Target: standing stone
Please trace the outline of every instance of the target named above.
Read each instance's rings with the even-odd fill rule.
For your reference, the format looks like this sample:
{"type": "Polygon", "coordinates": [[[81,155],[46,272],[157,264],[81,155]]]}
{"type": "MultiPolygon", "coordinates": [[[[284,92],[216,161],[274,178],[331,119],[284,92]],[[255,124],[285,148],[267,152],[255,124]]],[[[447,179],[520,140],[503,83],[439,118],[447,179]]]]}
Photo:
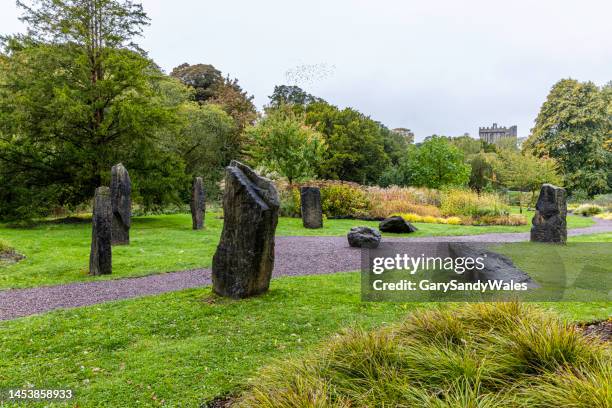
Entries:
{"type": "Polygon", "coordinates": [[[233,160],[226,169],[225,182],[225,189],[223,197],[224,223],[220,241],[213,259],[212,270],[213,291],[222,296],[234,298],[243,298],[263,293],[268,290],[274,263],[274,238],[280,202],[276,188],[271,181],[256,174],[250,167],[233,160]]]}
{"type": "Polygon", "coordinates": [[[194,230],[198,230],[203,228],[204,224],[205,212],[205,194],[202,177],[196,177],[194,180],[192,190],[191,203],[190,203],[192,218],[192,225],[194,230]]]}
{"type": "Polygon", "coordinates": [[[100,275],[111,274],[112,270],[112,258],[111,235],[112,214],[111,195],[108,187],[98,187],[95,192],[92,222],[92,236],[89,267],[89,274],[96,276],[100,275]]]}
{"type": "Polygon", "coordinates": [[[111,187],[110,185],[113,218],[112,225],[112,244],[130,244],[129,233],[131,222],[131,183],[129,175],[123,164],[120,163],[112,167],[111,174],[111,187]]]}
{"type": "Polygon", "coordinates": [[[536,211],[532,220],[531,237],[531,241],[538,242],[565,243],[567,239],[566,213],[567,215],[566,194],[565,189],[549,184],[543,184],[540,193],[536,206],[536,211]]]}
{"type": "Polygon", "coordinates": [[[323,217],[320,190],[318,187],[302,187],[300,191],[301,195],[301,211],[304,228],[317,229],[323,227],[323,217]]]}

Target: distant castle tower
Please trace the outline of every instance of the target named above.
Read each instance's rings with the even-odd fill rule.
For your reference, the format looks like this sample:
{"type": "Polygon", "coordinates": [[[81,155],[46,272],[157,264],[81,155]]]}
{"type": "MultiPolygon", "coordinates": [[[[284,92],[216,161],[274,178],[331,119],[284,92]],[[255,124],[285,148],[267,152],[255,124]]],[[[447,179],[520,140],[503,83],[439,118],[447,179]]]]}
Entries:
{"type": "Polygon", "coordinates": [[[507,138],[517,138],[517,127],[516,125],[508,127],[498,127],[497,123],[493,123],[492,127],[479,127],[479,137],[480,139],[492,144],[496,143],[502,139],[507,138]]]}

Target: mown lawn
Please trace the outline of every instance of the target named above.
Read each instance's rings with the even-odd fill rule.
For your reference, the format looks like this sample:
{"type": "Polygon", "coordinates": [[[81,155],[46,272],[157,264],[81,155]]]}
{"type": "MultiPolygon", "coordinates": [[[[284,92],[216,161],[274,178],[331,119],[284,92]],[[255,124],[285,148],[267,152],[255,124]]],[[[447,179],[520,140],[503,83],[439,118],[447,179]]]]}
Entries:
{"type": "Polygon", "coordinates": [[[547,299],[559,301],[603,301],[610,300],[610,291],[612,287],[612,233],[606,233],[581,236],[569,237],[567,245],[553,245],[542,243],[524,242],[498,245],[494,245],[492,249],[511,258],[516,266],[525,272],[541,285],[540,289],[530,294],[532,298],[538,300],[547,299]]]}
{"type": "MultiPolygon", "coordinates": [[[[131,232],[131,245],[113,248],[113,275],[93,278],[87,275],[91,234],[91,227],[88,221],[72,223],[44,222],[29,228],[11,228],[6,225],[0,225],[0,238],[6,241],[27,258],[16,264],[0,267],[0,289],[31,287],[89,280],[112,279],[149,274],[209,267],[221,232],[222,221],[217,214],[209,213],[206,218],[206,229],[198,231],[192,231],[190,214],[183,214],[134,217],[131,232]]],[[[344,236],[352,226],[365,225],[377,227],[378,223],[355,220],[327,220],[323,229],[311,230],[302,227],[301,218],[280,218],[277,230],[277,236],[298,236],[309,235],[344,236]]],[[[529,226],[462,226],[416,223],[419,230],[410,237],[426,236],[465,235],[505,232],[523,232],[529,230],[529,226]]],[[[593,221],[589,218],[569,216],[568,222],[570,229],[591,225],[593,221]]]]}
{"type": "MultiPolygon", "coordinates": [[[[0,389],[12,387],[69,388],[74,390],[77,399],[69,405],[83,407],[114,406],[182,406],[195,407],[217,396],[238,391],[259,369],[275,360],[300,355],[346,327],[360,327],[367,329],[397,321],[415,307],[435,307],[436,304],[360,303],[360,275],[354,272],[329,275],[279,278],[272,281],[270,292],[260,297],[237,301],[222,299],[212,296],[209,288],[194,289],[137,299],[114,302],[76,309],[61,311],[0,323],[0,389]]],[[[610,303],[549,303],[546,307],[558,311],[571,320],[592,320],[608,317],[610,303]]]]}

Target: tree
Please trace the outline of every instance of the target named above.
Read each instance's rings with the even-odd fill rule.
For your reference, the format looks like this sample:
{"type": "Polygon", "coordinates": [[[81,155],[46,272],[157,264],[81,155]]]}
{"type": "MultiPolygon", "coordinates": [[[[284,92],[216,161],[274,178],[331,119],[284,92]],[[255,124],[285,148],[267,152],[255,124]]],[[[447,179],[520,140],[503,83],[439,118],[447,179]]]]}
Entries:
{"type": "Polygon", "coordinates": [[[590,196],[599,193],[609,191],[611,187],[608,180],[612,167],[612,153],[605,148],[606,140],[609,139],[612,126],[612,99],[605,86],[601,89],[591,82],[581,82],[571,79],[564,79],[554,85],[541,108],[530,136],[524,146],[524,150],[540,157],[550,157],[555,159],[559,165],[566,186],[570,191],[583,190],[590,196]]]}
{"type": "Polygon", "coordinates": [[[323,178],[358,182],[363,184],[376,182],[390,163],[389,158],[385,152],[385,144],[381,125],[363,114],[351,108],[341,110],[334,106],[324,102],[317,102],[310,104],[304,108],[306,124],[314,128],[322,134],[328,147],[325,157],[319,169],[319,176],[323,178]]]}
{"type": "Polygon", "coordinates": [[[111,166],[120,160],[130,169],[137,195],[147,193],[138,191],[154,174],[165,190],[180,179],[180,165],[169,167],[176,160],[157,148],[153,134],[174,120],[173,109],[165,104],[156,84],[164,77],[159,70],[132,41],[149,21],[141,6],[127,0],[37,0],[32,7],[18,2],[23,11],[22,20],[29,25],[27,36],[3,37],[4,52],[0,69],[0,180],[4,187],[0,199],[1,209],[5,216],[22,216],[35,210],[40,214],[57,205],[76,205],[91,197],[95,188],[108,180],[111,166]]]}
{"type": "Polygon", "coordinates": [[[324,102],[324,100],[306,92],[297,86],[278,85],[274,87],[273,95],[269,96],[270,102],[270,107],[277,108],[286,104],[299,105],[303,105],[303,106],[318,102],[324,102]]]}
{"type": "Polygon", "coordinates": [[[387,187],[392,185],[401,186],[409,186],[414,184],[414,176],[409,158],[412,158],[416,156],[418,147],[414,145],[409,145],[406,150],[404,156],[399,160],[397,164],[390,165],[381,175],[378,181],[378,185],[382,187],[387,187]]]}
{"type": "Polygon", "coordinates": [[[475,139],[466,134],[461,136],[455,137],[449,137],[447,138],[451,144],[461,150],[466,158],[468,158],[472,155],[477,154],[480,152],[489,153],[495,153],[497,149],[495,145],[482,140],[475,139]]]}
{"type": "Polygon", "coordinates": [[[233,137],[235,130],[235,124],[232,118],[219,105],[211,104],[202,105],[193,101],[185,101],[177,109],[178,120],[173,128],[161,132],[160,136],[165,150],[179,157],[184,166],[185,181],[181,192],[183,202],[189,199],[191,182],[194,176],[199,176],[203,178],[208,197],[215,198],[220,194],[218,183],[222,177],[223,169],[233,157],[233,137]]]}
{"type": "Polygon", "coordinates": [[[239,85],[237,79],[231,80],[227,77],[222,83],[217,86],[215,95],[208,102],[220,106],[224,111],[234,119],[234,130],[228,143],[227,154],[230,159],[237,158],[240,156],[245,142],[243,138],[244,129],[249,126],[254,124],[258,114],[253,101],[253,96],[249,96],[239,85]]]}
{"type": "Polygon", "coordinates": [[[492,183],[495,179],[494,174],[494,169],[495,153],[486,153],[482,151],[471,156],[469,163],[471,170],[469,182],[469,186],[473,189],[480,195],[483,190],[492,185],[492,183]]]}
{"type": "Polygon", "coordinates": [[[237,80],[222,76],[221,72],[211,65],[207,64],[190,65],[185,63],[173,69],[171,76],[178,79],[184,84],[194,89],[193,99],[201,104],[208,103],[218,105],[234,119],[234,128],[231,138],[227,141],[230,158],[239,158],[244,142],[242,138],[243,132],[246,127],[253,124],[257,116],[257,111],[253,102],[253,97],[248,95],[240,86],[237,80]]]}
{"type": "Polygon", "coordinates": [[[208,64],[199,64],[191,65],[184,63],[173,69],[170,75],[178,79],[186,85],[193,87],[195,91],[194,96],[195,100],[202,103],[214,97],[217,92],[217,88],[225,81],[220,71],[213,66],[208,64]]]}
{"type": "Polygon", "coordinates": [[[432,188],[440,188],[444,186],[463,186],[468,182],[470,175],[470,167],[464,163],[464,157],[462,152],[456,147],[450,144],[448,140],[443,137],[434,136],[427,139],[417,148],[411,151],[407,158],[407,163],[408,171],[411,175],[411,181],[414,185],[432,188]]]}
{"type": "Polygon", "coordinates": [[[392,165],[396,165],[400,162],[401,158],[405,156],[409,144],[411,143],[407,137],[400,133],[389,129],[381,123],[379,123],[383,144],[383,148],[389,159],[392,165]]]}
{"type": "MultiPolygon", "coordinates": [[[[498,184],[510,189],[531,193],[530,205],[534,204],[536,195],[542,184],[547,183],[561,185],[562,181],[557,171],[557,163],[553,159],[545,157],[541,158],[511,150],[505,150],[500,152],[498,158],[493,163],[494,170],[498,177],[498,184]]],[[[521,206],[520,210],[522,213],[522,200],[519,200],[521,206]]]]}
{"type": "Polygon", "coordinates": [[[254,164],[263,166],[270,170],[274,171],[287,178],[290,184],[297,180],[315,177],[317,169],[323,157],[326,147],[322,134],[305,125],[303,120],[289,109],[270,111],[263,119],[254,126],[247,128],[246,133],[250,143],[249,153],[254,164]]]}

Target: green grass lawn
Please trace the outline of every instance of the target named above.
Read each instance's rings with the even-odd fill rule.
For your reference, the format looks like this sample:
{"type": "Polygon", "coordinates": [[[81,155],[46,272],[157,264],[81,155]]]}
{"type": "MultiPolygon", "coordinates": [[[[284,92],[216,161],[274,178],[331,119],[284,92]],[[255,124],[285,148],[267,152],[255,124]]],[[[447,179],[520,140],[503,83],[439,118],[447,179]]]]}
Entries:
{"type": "Polygon", "coordinates": [[[491,249],[507,256],[512,259],[516,266],[527,273],[542,286],[537,292],[532,294],[537,299],[592,301],[609,299],[609,291],[612,286],[612,253],[611,249],[612,233],[605,233],[573,237],[569,237],[566,245],[561,246],[542,243],[524,242],[498,245],[494,245],[491,249]]]}
{"type": "MultiPolygon", "coordinates": [[[[0,289],[31,287],[81,281],[119,278],[166,272],[209,267],[220,235],[222,221],[213,212],[206,216],[206,229],[198,231],[191,230],[191,218],[189,214],[182,214],[134,217],[131,232],[131,244],[127,246],[117,246],[113,248],[113,275],[93,278],[87,275],[90,245],[91,227],[88,222],[69,223],[45,222],[29,228],[11,228],[0,224],[0,238],[6,241],[19,252],[25,255],[26,259],[12,265],[0,267],[0,289]]],[[[314,230],[302,228],[301,219],[284,217],[279,220],[277,236],[323,235],[328,236],[344,236],[352,226],[365,225],[377,227],[378,223],[355,220],[327,220],[323,229],[314,230]]],[[[529,226],[462,226],[416,223],[419,231],[409,236],[413,237],[424,236],[467,235],[498,232],[524,232],[529,230],[529,226]]],[[[570,229],[593,224],[590,218],[570,216],[567,221],[570,229]]]]}
{"type": "MultiPolygon", "coordinates": [[[[108,406],[196,406],[219,395],[238,391],[262,367],[277,359],[300,355],[346,327],[354,326],[366,329],[395,322],[411,310],[424,304],[374,303],[360,303],[360,277],[357,272],[326,275],[280,278],[272,281],[270,292],[260,297],[237,301],[222,299],[212,296],[209,288],[194,289],[131,300],[113,302],[76,309],[61,311],[0,323],[0,388],[32,386],[46,388],[70,388],[75,391],[77,405],[73,401],[69,406],[89,407],[108,406]]],[[[571,320],[591,320],[605,318],[609,313],[609,303],[549,303],[546,307],[558,311],[571,320]]]]}

